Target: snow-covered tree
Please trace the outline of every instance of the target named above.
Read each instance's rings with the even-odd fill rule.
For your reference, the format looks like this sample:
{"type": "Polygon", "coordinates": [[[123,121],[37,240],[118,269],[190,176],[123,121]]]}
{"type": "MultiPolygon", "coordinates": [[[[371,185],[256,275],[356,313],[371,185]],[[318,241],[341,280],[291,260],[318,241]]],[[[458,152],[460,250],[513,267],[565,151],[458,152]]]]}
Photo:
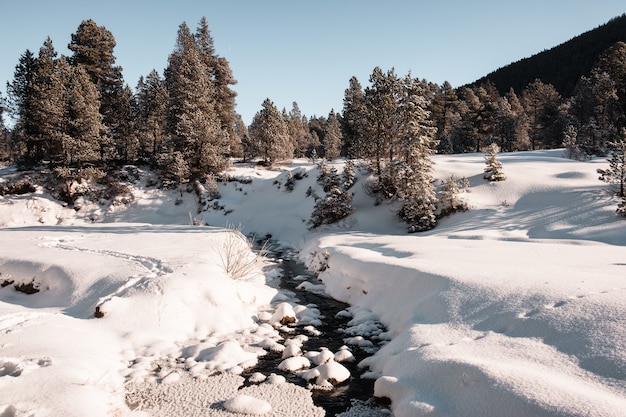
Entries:
{"type": "Polygon", "coordinates": [[[229,142],[229,135],[222,127],[216,109],[215,88],[212,81],[212,68],[208,67],[201,49],[184,22],[179,28],[175,51],[170,55],[168,68],[166,70],[166,85],[169,93],[168,114],[168,132],[175,150],[181,152],[188,163],[191,172],[201,175],[220,172],[228,166],[229,142]]]}
{"type": "Polygon", "coordinates": [[[349,190],[353,186],[356,181],[355,168],[354,162],[351,160],[347,160],[344,166],[343,173],[343,183],[342,185],[344,190],[349,190]]]}
{"type": "Polygon", "coordinates": [[[444,217],[458,211],[464,211],[468,210],[467,204],[460,196],[461,190],[460,192],[459,184],[455,176],[451,175],[450,177],[446,178],[440,191],[439,196],[440,217],[444,217]]]}
{"type": "Polygon", "coordinates": [[[398,214],[409,226],[407,231],[414,232],[429,230],[436,226],[437,221],[435,213],[437,200],[435,191],[431,156],[434,152],[437,144],[435,137],[436,128],[432,127],[424,83],[407,75],[402,83],[402,94],[395,118],[400,147],[403,151],[403,158],[391,166],[391,173],[397,188],[397,195],[402,202],[402,206],[398,214]]]}
{"type": "Polygon", "coordinates": [[[574,125],[568,125],[564,133],[564,139],[563,144],[565,156],[569,159],[579,160],[582,154],[577,142],[577,131],[574,125]]]}
{"type": "Polygon", "coordinates": [[[497,144],[492,143],[487,149],[485,156],[486,164],[484,171],[484,178],[490,181],[494,182],[498,181],[502,181],[506,179],[506,177],[504,173],[502,163],[498,159],[497,155],[500,150],[497,144]]]}
{"type": "Polygon", "coordinates": [[[609,164],[609,169],[597,169],[597,171],[600,175],[599,179],[610,184],[619,184],[619,197],[625,197],[624,186],[626,179],[626,129],[622,129],[622,133],[620,141],[610,143],[611,154],[608,160],[609,164]]]}

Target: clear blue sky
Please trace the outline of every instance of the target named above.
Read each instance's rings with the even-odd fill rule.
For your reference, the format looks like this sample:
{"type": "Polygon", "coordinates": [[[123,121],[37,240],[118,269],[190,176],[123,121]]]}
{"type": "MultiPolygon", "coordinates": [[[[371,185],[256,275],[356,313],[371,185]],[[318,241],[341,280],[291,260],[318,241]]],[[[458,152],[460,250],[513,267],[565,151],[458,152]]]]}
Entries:
{"type": "Polygon", "coordinates": [[[267,96],[280,108],[290,110],[294,100],[306,116],[327,116],[331,109],[341,111],[344,92],[351,76],[356,76],[364,87],[374,67],[379,66],[384,70],[394,67],[399,75],[404,75],[410,70],[413,76],[441,84],[447,80],[455,87],[471,82],[500,67],[557,45],[626,12],[624,0],[555,0],[495,1],[349,0],[288,1],[278,0],[123,0],[0,0],[0,89],[6,98],[6,82],[11,80],[20,56],[27,48],[36,53],[49,35],[58,52],[68,54],[67,45],[82,20],[91,19],[111,31],[117,42],[115,53],[117,64],[122,66],[125,81],[134,89],[140,76],[148,74],[153,68],[162,73],[175,42],[178,27],[184,20],[193,31],[202,17],[206,15],[218,54],[227,58],[237,81],[237,110],[248,124],[267,96]]]}

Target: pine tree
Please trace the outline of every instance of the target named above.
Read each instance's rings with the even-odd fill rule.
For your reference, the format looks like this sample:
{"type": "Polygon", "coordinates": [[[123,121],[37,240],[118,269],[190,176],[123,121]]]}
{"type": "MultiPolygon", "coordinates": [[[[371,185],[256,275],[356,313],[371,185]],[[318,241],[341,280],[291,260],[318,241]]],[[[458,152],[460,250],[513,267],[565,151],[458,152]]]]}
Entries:
{"type": "Polygon", "coordinates": [[[320,197],[313,193],[311,194],[315,200],[315,205],[309,221],[310,229],[316,228],[324,224],[334,224],[345,218],[355,210],[351,204],[353,195],[341,184],[341,180],[335,167],[330,167],[323,161],[318,165],[319,173],[317,181],[325,193],[325,197],[320,197]]]}
{"type": "Polygon", "coordinates": [[[13,141],[13,155],[17,158],[22,159],[26,156],[27,142],[32,141],[37,129],[33,124],[32,114],[34,108],[37,104],[33,98],[33,78],[35,74],[37,60],[31,51],[27,50],[20,57],[18,65],[15,67],[14,78],[11,83],[7,83],[8,101],[8,109],[10,113],[15,121],[12,131],[13,141]]]}
{"type": "Polygon", "coordinates": [[[220,121],[215,109],[215,92],[211,77],[212,68],[208,67],[200,49],[186,24],[182,23],[179,28],[175,50],[170,56],[168,67],[166,71],[166,84],[169,98],[168,107],[169,118],[168,123],[169,145],[176,151],[180,152],[188,163],[192,174],[207,174],[220,172],[228,166],[227,156],[230,151],[228,134],[221,128],[220,121]]]}
{"type": "Polygon", "coordinates": [[[302,114],[297,102],[292,102],[292,108],[287,115],[286,119],[288,131],[292,141],[295,145],[294,152],[294,156],[298,158],[308,157],[313,147],[318,145],[313,143],[311,134],[310,134],[306,117],[302,114]]]}
{"type": "Polygon", "coordinates": [[[205,68],[210,73],[211,89],[206,93],[213,96],[214,106],[215,111],[220,124],[220,128],[226,133],[228,142],[236,140],[233,132],[236,114],[235,111],[236,102],[235,104],[236,92],[229,87],[237,84],[227,59],[216,54],[214,44],[214,40],[209,29],[206,17],[203,16],[200,21],[195,34],[195,41],[205,68]]]}
{"type": "Polygon", "coordinates": [[[439,149],[446,153],[452,153],[454,148],[451,142],[453,129],[460,122],[460,115],[458,110],[459,104],[459,99],[455,90],[447,80],[435,93],[429,107],[434,121],[437,128],[437,132],[435,138],[440,145],[439,149]]]}
{"type": "Polygon", "coordinates": [[[132,130],[128,125],[131,116],[129,112],[131,105],[129,96],[126,92],[121,67],[115,64],[114,48],[117,44],[112,33],[103,26],[98,26],[93,20],[89,19],[83,21],[72,36],[68,48],[74,53],[69,62],[74,66],[82,66],[95,85],[100,97],[100,112],[103,117],[103,122],[107,129],[110,140],[108,144],[103,142],[101,147],[102,157],[105,161],[125,159],[127,152],[126,145],[130,139],[125,136],[130,134],[132,130]]]}
{"type": "Polygon", "coordinates": [[[500,150],[499,146],[493,142],[492,144],[488,146],[486,154],[485,153],[486,166],[484,170],[484,178],[492,182],[500,181],[504,181],[506,177],[503,171],[502,163],[498,160],[497,155],[500,150]]]}
{"type": "Polygon", "coordinates": [[[528,135],[530,142],[530,149],[535,150],[541,148],[544,133],[543,130],[545,126],[542,123],[541,116],[547,106],[557,107],[561,101],[561,97],[552,84],[546,84],[537,78],[533,83],[527,85],[521,95],[521,101],[526,114],[529,128],[528,135]]]}
{"type": "Polygon", "coordinates": [[[345,90],[343,102],[343,116],[341,120],[343,135],[345,139],[345,154],[350,158],[358,159],[364,158],[367,152],[364,142],[366,116],[365,96],[362,88],[357,78],[353,76],[349,82],[349,88],[345,90]]]}
{"type": "Polygon", "coordinates": [[[610,143],[611,156],[608,160],[609,164],[609,169],[597,169],[597,171],[600,175],[599,179],[610,184],[619,184],[619,197],[625,197],[624,186],[626,179],[626,129],[622,129],[620,140],[610,143]]]}
{"type": "Polygon", "coordinates": [[[392,162],[394,155],[394,140],[393,121],[397,106],[397,98],[399,82],[394,70],[392,69],[385,73],[377,66],[370,77],[371,86],[365,89],[365,104],[366,114],[363,137],[366,141],[363,148],[366,152],[363,156],[367,157],[375,167],[376,174],[380,177],[383,173],[383,166],[385,158],[392,162]]]}
{"type": "Polygon", "coordinates": [[[136,96],[135,109],[136,121],[137,119],[136,130],[138,137],[140,158],[146,161],[152,160],[156,155],[166,135],[166,115],[168,95],[165,82],[156,70],[152,70],[145,79],[141,77],[138,83],[136,96]]]}
{"type": "Polygon", "coordinates": [[[339,121],[336,114],[331,109],[325,129],[324,139],[322,144],[323,150],[323,156],[330,161],[337,159],[340,155],[342,140],[342,135],[339,121]]]}
{"type": "Polygon", "coordinates": [[[68,68],[69,76],[67,82],[67,135],[61,144],[63,156],[63,165],[81,168],[87,163],[93,163],[98,161],[99,157],[101,133],[104,129],[102,121],[102,116],[99,111],[99,93],[84,69],[80,67],[68,68]]]}
{"type": "Polygon", "coordinates": [[[281,114],[271,100],[268,98],[262,103],[262,110],[256,114],[253,121],[250,126],[249,134],[257,150],[257,154],[262,158],[265,164],[270,166],[280,161],[285,161],[293,158],[294,151],[292,142],[289,136],[286,123],[281,114]]]}
{"type": "Polygon", "coordinates": [[[66,132],[66,107],[67,97],[64,78],[68,75],[60,70],[62,61],[57,59],[57,53],[53,46],[51,38],[47,38],[40,50],[32,80],[32,106],[29,118],[33,131],[26,139],[26,153],[23,161],[27,164],[37,164],[52,159],[51,163],[62,163],[56,159],[61,158],[61,151],[63,147],[63,142],[67,139],[66,132]]]}
{"type": "Polygon", "coordinates": [[[10,152],[9,137],[8,132],[5,125],[4,116],[6,109],[5,100],[0,92],[0,161],[9,161],[11,156],[10,152]]]}
{"type": "Polygon", "coordinates": [[[435,137],[436,128],[432,126],[424,85],[418,80],[414,79],[407,75],[402,82],[402,94],[399,106],[400,116],[394,119],[401,121],[398,130],[404,155],[403,161],[394,165],[393,175],[396,179],[398,194],[402,204],[399,214],[400,218],[406,222],[410,233],[429,230],[436,226],[437,222],[435,213],[437,200],[435,191],[431,156],[434,152],[437,144],[435,137]]]}

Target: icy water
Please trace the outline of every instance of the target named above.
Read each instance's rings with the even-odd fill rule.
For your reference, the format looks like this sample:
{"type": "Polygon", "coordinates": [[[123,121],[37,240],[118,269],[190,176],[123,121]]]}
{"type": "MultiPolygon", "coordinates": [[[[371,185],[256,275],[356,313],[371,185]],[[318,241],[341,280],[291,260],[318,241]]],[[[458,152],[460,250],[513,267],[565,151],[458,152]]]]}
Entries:
{"type": "MultiPolygon", "coordinates": [[[[305,265],[295,259],[292,253],[274,249],[266,256],[277,259],[282,269],[282,275],[280,283],[280,290],[293,295],[292,301],[301,305],[314,306],[320,311],[322,324],[314,327],[320,333],[318,337],[306,331],[302,326],[292,325],[294,332],[281,334],[286,339],[292,338],[298,335],[306,335],[309,339],[302,345],[302,352],[318,351],[322,348],[327,348],[333,352],[337,352],[341,347],[346,345],[345,339],[353,336],[344,332],[349,325],[351,317],[337,313],[345,312],[349,305],[336,300],[324,294],[320,294],[297,288],[304,280],[318,285],[320,282],[316,275],[307,270],[305,265]]],[[[374,380],[359,378],[366,369],[358,368],[358,363],[375,352],[379,348],[377,340],[371,340],[374,346],[366,348],[348,345],[356,360],[342,363],[351,373],[350,379],[336,386],[331,390],[313,390],[312,395],[314,403],[325,410],[327,416],[334,416],[342,413],[349,409],[355,401],[368,403],[372,410],[380,409],[382,416],[387,405],[384,400],[374,398],[373,394],[374,380]]],[[[309,383],[291,373],[279,371],[277,367],[282,360],[281,353],[270,353],[260,358],[258,365],[252,369],[247,369],[243,376],[247,377],[256,371],[267,375],[274,373],[283,375],[288,381],[305,387],[309,383]]]]}

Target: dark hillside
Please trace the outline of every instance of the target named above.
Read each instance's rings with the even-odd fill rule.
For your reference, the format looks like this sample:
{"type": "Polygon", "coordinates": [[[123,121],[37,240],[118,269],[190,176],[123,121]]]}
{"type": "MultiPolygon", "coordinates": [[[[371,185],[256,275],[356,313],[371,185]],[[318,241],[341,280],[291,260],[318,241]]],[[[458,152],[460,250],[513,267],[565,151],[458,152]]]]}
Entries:
{"type": "Polygon", "coordinates": [[[489,80],[494,83],[500,94],[505,94],[511,87],[518,93],[528,84],[539,78],[545,83],[552,84],[562,96],[570,96],[580,76],[588,74],[601,53],[618,41],[626,42],[626,13],[597,28],[580,35],[558,46],[508,65],[493,72],[471,84],[471,86],[479,85],[489,80]]]}

